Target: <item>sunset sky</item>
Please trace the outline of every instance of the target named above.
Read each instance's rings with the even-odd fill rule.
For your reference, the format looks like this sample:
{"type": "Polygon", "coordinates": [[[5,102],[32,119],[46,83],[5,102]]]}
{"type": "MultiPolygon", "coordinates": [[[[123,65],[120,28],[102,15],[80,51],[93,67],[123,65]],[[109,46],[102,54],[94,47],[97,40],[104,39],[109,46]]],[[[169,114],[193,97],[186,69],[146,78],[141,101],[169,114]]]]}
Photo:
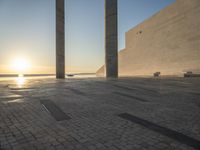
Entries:
{"type": "MultiPolygon", "coordinates": [[[[17,73],[23,69],[23,73],[54,73],[55,67],[55,0],[0,0],[0,74],[5,73],[17,73]]],[[[66,0],[65,6],[66,14],[66,72],[96,72],[97,69],[104,64],[104,0],[66,0]]],[[[125,47],[125,32],[140,23],[176,0],[118,0],[119,24],[119,51],[125,47]]]]}

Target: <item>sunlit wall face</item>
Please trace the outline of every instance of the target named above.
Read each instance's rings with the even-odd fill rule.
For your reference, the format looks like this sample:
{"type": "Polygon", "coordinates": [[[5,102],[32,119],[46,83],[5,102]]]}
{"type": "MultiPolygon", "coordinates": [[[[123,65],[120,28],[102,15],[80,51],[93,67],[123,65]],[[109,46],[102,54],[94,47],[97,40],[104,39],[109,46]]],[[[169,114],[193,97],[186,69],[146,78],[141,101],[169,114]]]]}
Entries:
{"type": "MultiPolygon", "coordinates": [[[[9,69],[14,59],[22,58],[29,62],[29,66],[24,73],[55,73],[55,0],[0,0],[0,73],[16,73],[16,69],[9,69]]],[[[104,63],[104,0],[66,0],[66,15],[65,19],[66,25],[66,42],[65,40],[66,48],[66,72],[96,72],[104,63]]],[[[123,49],[125,44],[125,32],[152,15],[161,9],[175,1],[175,0],[118,0],[119,16],[119,50],[123,49]]]]}

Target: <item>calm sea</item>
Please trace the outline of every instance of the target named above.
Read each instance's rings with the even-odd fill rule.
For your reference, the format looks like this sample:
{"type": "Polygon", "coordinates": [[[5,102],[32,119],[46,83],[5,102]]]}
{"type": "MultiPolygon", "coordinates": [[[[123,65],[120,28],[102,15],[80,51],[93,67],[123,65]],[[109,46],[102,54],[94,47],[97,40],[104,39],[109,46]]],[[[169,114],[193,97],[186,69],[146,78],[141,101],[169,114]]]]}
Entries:
{"type": "MultiPolygon", "coordinates": [[[[55,78],[55,75],[26,75],[22,78],[31,79],[44,79],[51,78],[55,78]]],[[[66,78],[92,78],[96,77],[96,74],[79,74],[81,75],[77,74],[79,75],[69,76],[66,75],[66,78]]],[[[15,80],[17,80],[15,79],[19,77],[16,75],[0,75],[0,81],[15,80]]]]}

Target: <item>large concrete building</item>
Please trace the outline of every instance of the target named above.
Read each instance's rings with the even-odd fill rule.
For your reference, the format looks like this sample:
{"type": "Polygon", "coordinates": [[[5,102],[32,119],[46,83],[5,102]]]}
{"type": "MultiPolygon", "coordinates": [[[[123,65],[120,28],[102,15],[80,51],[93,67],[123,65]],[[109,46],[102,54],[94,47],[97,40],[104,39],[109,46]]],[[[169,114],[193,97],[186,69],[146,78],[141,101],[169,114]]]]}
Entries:
{"type": "MultiPolygon", "coordinates": [[[[126,45],[125,49],[119,52],[119,75],[123,76],[146,75],[151,75],[155,72],[160,71],[164,75],[180,75],[187,71],[200,72],[200,6],[200,0],[177,0],[176,2],[157,13],[150,18],[146,20],[142,23],[130,30],[126,34],[126,45]]],[[[103,75],[104,71],[104,66],[97,71],[97,75],[103,75]]]]}

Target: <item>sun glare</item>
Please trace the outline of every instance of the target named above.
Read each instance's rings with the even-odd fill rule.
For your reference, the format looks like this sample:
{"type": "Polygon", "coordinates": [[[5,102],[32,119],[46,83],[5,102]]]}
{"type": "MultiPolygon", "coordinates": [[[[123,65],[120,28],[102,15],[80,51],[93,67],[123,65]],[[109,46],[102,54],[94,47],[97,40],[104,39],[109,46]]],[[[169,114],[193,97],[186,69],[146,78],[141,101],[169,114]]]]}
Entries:
{"type": "Polygon", "coordinates": [[[12,69],[19,74],[23,74],[26,70],[27,72],[27,70],[29,67],[29,63],[26,59],[22,58],[18,58],[14,60],[12,64],[12,69]]]}
{"type": "Polygon", "coordinates": [[[18,75],[18,77],[16,79],[17,86],[20,88],[25,84],[26,80],[22,74],[18,75]]]}

